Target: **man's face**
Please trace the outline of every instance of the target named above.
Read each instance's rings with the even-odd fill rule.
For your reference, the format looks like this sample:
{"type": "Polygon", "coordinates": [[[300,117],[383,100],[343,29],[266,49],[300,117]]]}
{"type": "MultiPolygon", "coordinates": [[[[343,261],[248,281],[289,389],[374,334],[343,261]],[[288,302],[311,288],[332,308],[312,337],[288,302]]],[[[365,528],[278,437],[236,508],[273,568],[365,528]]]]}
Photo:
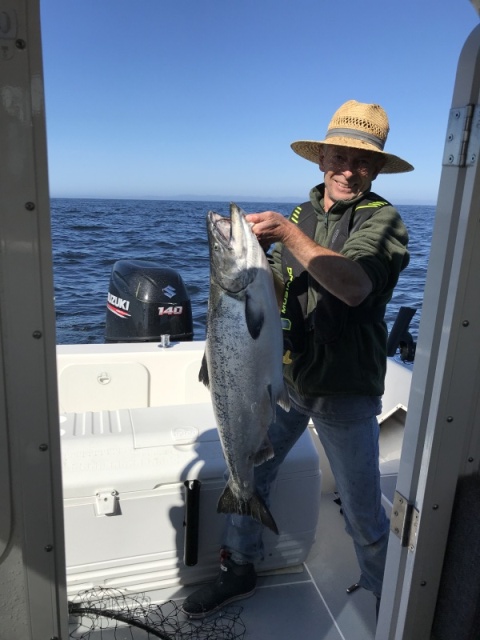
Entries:
{"type": "Polygon", "coordinates": [[[327,210],[338,200],[350,200],[369,190],[372,182],[377,176],[385,161],[382,155],[378,153],[353,148],[331,145],[323,145],[319,155],[319,167],[324,174],[325,190],[325,205],[327,210]]]}

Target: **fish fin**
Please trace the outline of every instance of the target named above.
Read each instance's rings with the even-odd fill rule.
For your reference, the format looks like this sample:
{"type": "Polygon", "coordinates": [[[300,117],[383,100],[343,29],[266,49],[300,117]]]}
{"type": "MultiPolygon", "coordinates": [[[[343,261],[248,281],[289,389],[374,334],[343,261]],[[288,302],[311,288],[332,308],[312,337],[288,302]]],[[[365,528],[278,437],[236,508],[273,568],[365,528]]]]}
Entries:
{"type": "Polygon", "coordinates": [[[278,528],[272,515],[262,499],[258,494],[254,493],[248,501],[238,499],[233,493],[228,483],[218,501],[217,510],[218,513],[235,513],[239,515],[249,515],[278,535],[279,533],[278,528]]]}
{"type": "Polygon", "coordinates": [[[277,404],[283,409],[287,412],[289,412],[291,406],[289,394],[288,389],[286,384],[284,382],[281,392],[280,396],[276,397],[273,394],[272,386],[268,384],[267,388],[270,398],[272,408],[273,412],[273,422],[276,418],[276,413],[275,409],[277,404]]]}
{"type": "Polygon", "coordinates": [[[270,441],[267,436],[262,444],[261,448],[258,450],[253,459],[255,467],[259,465],[274,457],[274,451],[272,445],[270,441]]]}
{"type": "Polygon", "coordinates": [[[260,304],[251,296],[247,294],[245,304],[245,317],[248,330],[252,339],[256,340],[259,336],[263,327],[265,318],[262,304],[260,304]]]}
{"type": "Polygon", "coordinates": [[[283,409],[287,412],[289,412],[291,407],[290,398],[287,385],[284,383],[281,395],[279,397],[277,400],[277,404],[283,409]]]}
{"type": "Polygon", "coordinates": [[[209,376],[208,368],[205,354],[204,353],[198,378],[200,382],[201,382],[208,388],[210,387],[209,376]]]}

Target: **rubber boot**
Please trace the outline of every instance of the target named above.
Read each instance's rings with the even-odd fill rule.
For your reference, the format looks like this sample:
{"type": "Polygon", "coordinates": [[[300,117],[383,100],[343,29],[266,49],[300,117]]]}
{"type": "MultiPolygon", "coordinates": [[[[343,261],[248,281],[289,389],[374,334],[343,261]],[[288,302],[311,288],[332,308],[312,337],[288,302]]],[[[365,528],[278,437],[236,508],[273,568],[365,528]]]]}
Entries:
{"type": "Polygon", "coordinates": [[[254,595],[256,583],[256,575],[253,563],[241,564],[236,563],[227,555],[222,556],[219,574],[213,583],[202,586],[185,599],[182,606],[183,611],[191,618],[202,618],[217,611],[229,603],[254,595]]]}

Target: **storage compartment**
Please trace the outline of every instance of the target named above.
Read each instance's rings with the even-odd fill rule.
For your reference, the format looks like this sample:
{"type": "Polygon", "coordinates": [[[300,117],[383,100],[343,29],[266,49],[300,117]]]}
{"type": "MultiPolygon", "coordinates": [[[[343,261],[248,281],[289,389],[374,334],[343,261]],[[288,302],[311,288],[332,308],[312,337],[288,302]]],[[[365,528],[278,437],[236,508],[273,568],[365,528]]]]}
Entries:
{"type": "MultiPolygon", "coordinates": [[[[98,586],[117,588],[130,592],[149,591],[207,580],[216,575],[219,561],[219,547],[224,517],[216,512],[217,501],[224,487],[225,464],[211,403],[93,412],[63,414],[61,423],[67,575],[67,589],[70,597],[82,590],[98,586]],[[184,562],[186,493],[194,481],[200,482],[199,498],[197,563],[189,567],[184,562]]],[[[298,564],[304,561],[314,541],[319,510],[321,478],[318,455],[310,433],[307,429],[283,463],[271,494],[271,511],[280,530],[279,537],[265,529],[265,560],[256,567],[258,571],[277,569],[298,564]]]]}

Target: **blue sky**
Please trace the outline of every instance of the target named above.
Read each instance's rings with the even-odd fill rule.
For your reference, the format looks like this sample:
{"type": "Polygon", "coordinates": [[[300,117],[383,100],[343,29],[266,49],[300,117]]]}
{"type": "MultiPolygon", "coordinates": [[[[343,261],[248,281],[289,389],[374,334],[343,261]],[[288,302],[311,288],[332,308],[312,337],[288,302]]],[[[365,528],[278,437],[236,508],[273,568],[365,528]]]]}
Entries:
{"type": "Polygon", "coordinates": [[[311,187],[322,180],[318,167],[292,152],[290,142],[300,139],[322,139],[333,112],[348,99],[382,104],[389,116],[391,130],[385,149],[406,159],[417,168],[413,173],[378,177],[373,189],[396,204],[432,204],[436,202],[447,123],[458,59],[466,39],[479,21],[469,0],[362,0],[193,0],[41,0],[50,187],[52,197],[159,198],[208,198],[214,196],[224,200],[244,198],[305,200],[311,187]]]}

